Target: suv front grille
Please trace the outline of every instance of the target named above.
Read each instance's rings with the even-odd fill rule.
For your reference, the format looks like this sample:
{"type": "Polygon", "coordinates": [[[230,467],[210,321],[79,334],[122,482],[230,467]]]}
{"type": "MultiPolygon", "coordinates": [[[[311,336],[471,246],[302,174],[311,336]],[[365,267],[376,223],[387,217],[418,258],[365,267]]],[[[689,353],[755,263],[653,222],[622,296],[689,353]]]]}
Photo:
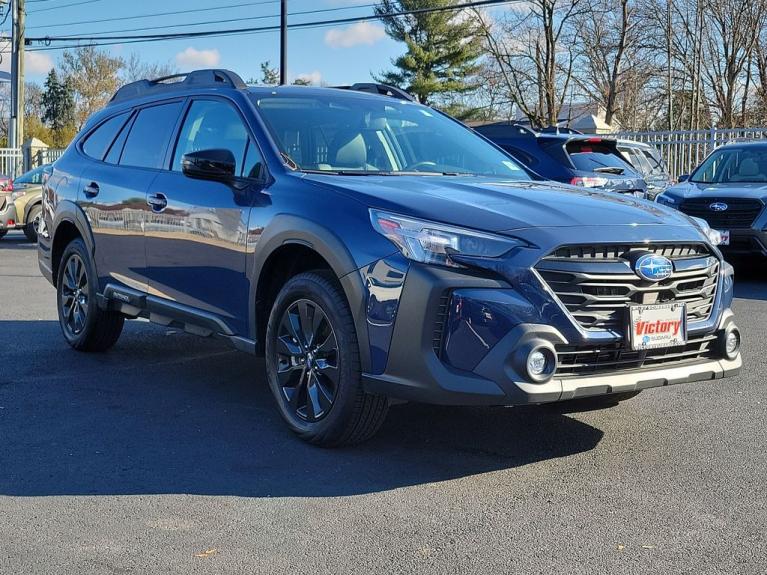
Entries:
{"type": "Polygon", "coordinates": [[[679,210],[688,215],[704,219],[712,228],[728,230],[734,228],[750,228],[765,206],[758,199],[730,198],[724,198],[698,198],[685,200],[680,206],[679,210]],[[711,210],[710,206],[716,203],[723,203],[727,205],[727,210],[719,212],[711,210]]]}
{"type": "Polygon", "coordinates": [[[719,262],[703,244],[607,245],[561,247],[535,265],[537,272],[563,305],[583,328],[590,329],[606,329],[623,331],[628,323],[627,310],[629,305],[674,302],[686,302],[688,322],[707,320],[713,310],[718,281],[719,262]],[[635,274],[628,264],[630,255],[635,251],[648,252],[664,256],[680,264],[668,279],[655,283],[645,281],[635,274]]]}
{"type": "Polygon", "coordinates": [[[582,346],[556,346],[558,364],[556,372],[558,377],[579,377],[608,372],[624,371],[645,368],[660,364],[671,367],[678,365],[716,357],[716,335],[709,335],[690,339],[684,346],[640,351],[634,351],[627,348],[623,342],[582,346]]]}

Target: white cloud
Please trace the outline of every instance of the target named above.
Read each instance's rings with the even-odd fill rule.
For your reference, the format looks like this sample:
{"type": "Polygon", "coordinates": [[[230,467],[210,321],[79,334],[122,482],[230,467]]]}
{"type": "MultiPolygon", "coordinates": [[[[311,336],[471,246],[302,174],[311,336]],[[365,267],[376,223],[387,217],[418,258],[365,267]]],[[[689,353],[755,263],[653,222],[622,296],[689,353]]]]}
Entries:
{"type": "Polygon", "coordinates": [[[52,58],[47,54],[39,52],[27,52],[25,54],[25,73],[39,75],[47,74],[54,66],[52,58]]]}
{"type": "MultiPolygon", "coordinates": [[[[46,75],[54,65],[52,58],[45,53],[25,51],[25,74],[32,75],[46,75]]],[[[11,54],[10,49],[5,49],[0,52],[0,56],[2,60],[0,63],[0,71],[10,72],[11,68],[11,54]]]]}
{"type": "Polygon", "coordinates": [[[313,85],[321,85],[322,81],[322,76],[320,71],[315,70],[309,73],[304,73],[296,75],[296,79],[309,82],[313,85]]]}
{"type": "Polygon", "coordinates": [[[382,26],[365,22],[360,22],[344,28],[335,28],[327,31],[325,35],[325,43],[334,48],[347,48],[359,45],[372,45],[384,38],[386,34],[382,26]]]}
{"type": "Polygon", "coordinates": [[[179,67],[189,70],[197,68],[209,68],[219,65],[221,58],[219,50],[215,49],[207,50],[198,50],[192,47],[188,47],[183,51],[178,53],[175,58],[176,62],[179,67]]]}

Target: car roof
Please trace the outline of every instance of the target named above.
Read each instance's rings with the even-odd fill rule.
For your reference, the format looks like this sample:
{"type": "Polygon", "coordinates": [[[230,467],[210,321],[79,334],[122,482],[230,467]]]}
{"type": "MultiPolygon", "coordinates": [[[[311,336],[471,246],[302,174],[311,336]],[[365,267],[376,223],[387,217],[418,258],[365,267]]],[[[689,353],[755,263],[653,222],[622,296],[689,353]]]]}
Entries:
{"type": "Polygon", "coordinates": [[[716,150],[727,149],[750,148],[767,148],[767,140],[763,141],[736,142],[727,143],[717,147],[716,150]]]}

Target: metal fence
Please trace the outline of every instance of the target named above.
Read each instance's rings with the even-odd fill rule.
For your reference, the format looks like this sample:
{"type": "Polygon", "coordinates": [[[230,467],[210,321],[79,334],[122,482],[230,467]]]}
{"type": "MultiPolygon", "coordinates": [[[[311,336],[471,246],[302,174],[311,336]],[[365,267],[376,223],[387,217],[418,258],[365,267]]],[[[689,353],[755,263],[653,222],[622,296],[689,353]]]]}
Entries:
{"type": "Polygon", "coordinates": [[[14,179],[29,170],[45,164],[53,163],[64,153],[64,149],[56,149],[52,148],[32,150],[28,149],[0,148],[0,174],[8,176],[14,179]]]}
{"type": "Polygon", "coordinates": [[[24,171],[24,155],[22,149],[4,148],[0,148],[0,174],[8,176],[14,179],[24,171]]]}
{"type": "Polygon", "coordinates": [[[633,140],[650,143],[656,146],[667,163],[672,177],[677,178],[683,174],[688,174],[712,151],[717,147],[730,142],[738,142],[755,140],[767,138],[767,128],[741,128],[739,129],[712,129],[692,131],[625,132],[611,134],[611,137],[633,140]]]}

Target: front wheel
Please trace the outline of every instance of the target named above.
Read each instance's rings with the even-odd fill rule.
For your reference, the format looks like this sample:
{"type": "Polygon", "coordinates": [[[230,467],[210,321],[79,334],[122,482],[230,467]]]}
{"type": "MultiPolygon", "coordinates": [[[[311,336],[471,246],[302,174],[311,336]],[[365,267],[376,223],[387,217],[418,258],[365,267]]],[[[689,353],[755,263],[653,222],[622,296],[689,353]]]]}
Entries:
{"type": "Polygon", "coordinates": [[[59,265],[57,279],[57,305],[60,325],[64,336],[70,346],[79,351],[105,351],[116,343],[122,331],[125,317],[117,312],[101,310],[97,304],[97,282],[88,252],[82,240],[76,238],[65,249],[59,265]]]}
{"type": "Polygon", "coordinates": [[[352,315],[344,294],[331,275],[321,272],[310,272],[298,275],[289,280],[278,294],[270,315],[266,336],[266,365],[269,384],[281,415],[291,429],[306,441],[323,446],[336,446],[361,442],[373,436],[384,421],[388,408],[387,397],[366,393],[362,386],[358,343],[352,315]]]}
{"type": "Polygon", "coordinates": [[[33,243],[37,242],[40,224],[42,216],[42,209],[39,204],[32,207],[28,215],[27,223],[24,229],[24,233],[28,240],[33,243]]]}

